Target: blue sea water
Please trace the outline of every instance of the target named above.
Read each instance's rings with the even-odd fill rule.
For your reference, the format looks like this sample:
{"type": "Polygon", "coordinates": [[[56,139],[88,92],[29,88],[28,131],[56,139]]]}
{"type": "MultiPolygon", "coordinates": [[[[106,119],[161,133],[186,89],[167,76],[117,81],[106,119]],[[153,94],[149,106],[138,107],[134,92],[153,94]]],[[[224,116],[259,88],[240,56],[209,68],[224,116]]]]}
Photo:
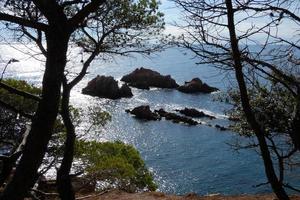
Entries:
{"type": "MultiPolygon", "coordinates": [[[[253,150],[234,151],[229,144],[233,144],[238,140],[246,140],[231,131],[222,131],[205,125],[191,126],[176,124],[164,120],[147,122],[136,119],[126,113],[124,109],[130,109],[140,105],[150,105],[151,109],[163,108],[168,111],[186,107],[190,107],[202,110],[217,117],[215,120],[205,120],[211,124],[220,124],[226,126],[230,123],[224,114],[226,110],[230,108],[228,104],[215,100],[218,95],[225,93],[228,88],[235,84],[230,72],[225,72],[208,65],[196,65],[197,60],[193,59],[191,54],[177,49],[170,49],[148,58],[140,56],[133,58],[117,58],[109,62],[104,63],[99,61],[94,62],[85,78],[74,90],[71,95],[71,101],[73,105],[86,111],[92,107],[97,107],[109,112],[112,116],[112,120],[99,133],[89,136],[99,140],[120,140],[133,145],[139,150],[147,165],[153,173],[159,190],[168,193],[184,194],[192,192],[203,194],[219,193],[224,194],[267,193],[271,192],[269,186],[254,187],[254,185],[266,182],[263,166],[259,155],[253,150]],[[212,86],[217,87],[222,91],[211,94],[186,94],[170,89],[157,89],[145,90],[133,89],[134,97],[117,100],[104,99],[82,95],[81,90],[87,83],[91,79],[98,75],[110,75],[120,80],[122,76],[141,66],[155,70],[165,75],[169,74],[180,84],[197,77],[212,86]]],[[[26,58],[7,70],[6,77],[16,77],[27,80],[40,86],[43,70],[42,65],[26,68],[28,64],[26,58]]],[[[8,54],[1,59],[8,59],[8,54]]],[[[80,131],[84,131],[82,126],[80,131]]]]}

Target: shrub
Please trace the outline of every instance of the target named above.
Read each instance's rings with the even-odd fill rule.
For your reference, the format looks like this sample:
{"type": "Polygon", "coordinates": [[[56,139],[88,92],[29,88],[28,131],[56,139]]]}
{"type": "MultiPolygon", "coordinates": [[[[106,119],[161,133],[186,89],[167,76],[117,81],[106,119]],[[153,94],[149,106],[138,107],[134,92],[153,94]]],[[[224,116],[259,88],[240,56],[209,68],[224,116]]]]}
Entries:
{"type": "Polygon", "coordinates": [[[94,141],[77,141],[75,151],[75,156],[80,159],[84,163],[87,176],[91,178],[95,181],[104,181],[108,183],[112,186],[113,185],[119,189],[122,189],[131,192],[146,190],[154,191],[157,187],[153,181],[152,175],[147,168],[139,153],[133,146],[125,144],[119,141],[115,142],[106,142],[102,143],[94,141]]]}
{"type": "MultiPolygon", "coordinates": [[[[26,129],[26,124],[29,120],[25,118],[19,117],[18,114],[11,111],[3,107],[0,107],[0,151],[8,153],[12,150],[18,146],[22,139],[23,134],[26,129]]],[[[21,112],[32,114],[36,110],[37,102],[33,100],[27,99],[21,96],[17,95],[11,93],[6,90],[0,88],[0,100],[14,107],[18,110],[23,111],[21,112]]],[[[32,94],[37,95],[41,94],[41,89],[33,86],[22,80],[10,79],[6,79],[1,81],[2,82],[15,88],[32,94]]]]}
{"type": "MultiPolygon", "coordinates": [[[[11,93],[6,90],[0,88],[0,100],[14,107],[18,110],[20,110],[26,113],[31,113],[31,114],[36,110],[37,106],[37,102],[33,100],[25,98],[21,96],[14,94],[11,93]]],[[[11,79],[4,79],[6,80],[2,80],[2,82],[10,86],[22,91],[35,95],[40,95],[41,93],[41,89],[30,84],[23,80],[11,79]]]]}

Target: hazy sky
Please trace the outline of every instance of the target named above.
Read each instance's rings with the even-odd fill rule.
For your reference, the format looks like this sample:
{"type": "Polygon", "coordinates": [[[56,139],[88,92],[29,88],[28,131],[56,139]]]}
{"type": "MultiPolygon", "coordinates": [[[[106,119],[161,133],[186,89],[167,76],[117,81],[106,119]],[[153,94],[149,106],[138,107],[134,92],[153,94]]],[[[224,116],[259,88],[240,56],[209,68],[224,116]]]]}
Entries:
{"type": "Polygon", "coordinates": [[[174,3],[169,0],[160,0],[161,4],[160,6],[160,10],[165,14],[166,28],[166,33],[176,34],[180,33],[180,31],[176,26],[175,28],[174,23],[179,21],[182,15],[178,7],[176,7],[174,3]]]}
{"type": "MultiPolygon", "coordinates": [[[[178,35],[183,32],[178,28],[174,26],[175,22],[179,23],[182,23],[182,21],[180,22],[180,18],[181,19],[183,14],[177,6],[171,1],[173,0],[160,0],[161,3],[160,7],[160,11],[164,13],[165,15],[166,27],[166,31],[164,31],[168,34],[178,35]]],[[[295,36],[295,32],[296,32],[299,25],[292,24],[287,22],[286,22],[281,25],[280,26],[279,34],[284,36],[288,38],[288,37],[295,36]]],[[[243,23],[239,25],[242,30],[246,30],[247,29],[251,26],[251,22],[243,22],[243,23]]],[[[260,20],[255,22],[257,26],[258,25],[263,25],[267,22],[265,21],[260,19],[260,20]]],[[[1,24],[0,27],[1,29],[1,24]]]]}
{"type": "MultiPolygon", "coordinates": [[[[182,19],[183,12],[176,6],[172,0],[160,0],[161,4],[160,6],[160,10],[165,14],[166,28],[166,33],[169,34],[177,35],[181,33],[183,33],[183,31],[181,31],[176,27],[174,25],[175,22],[180,23],[180,19],[182,19]]],[[[275,35],[275,33],[285,38],[295,40],[294,36],[299,34],[299,25],[287,20],[283,20],[280,22],[285,22],[280,24],[277,28],[279,29],[276,29],[272,30],[275,35]]],[[[242,31],[246,30],[253,25],[255,25],[259,27],[263,26],[270,21],[266,17],[265,19],[261,18],[258,19],[256,19],[245,21],[239,25],[238,29],[242,31]]],[[[267,38],[263,37],[260,38],[260,34],[255,36],[260,42],[262,42],[267,38]]],[[[236,16],[236,21],[240,20],[239,19],[242,15],[238,16],[236,16]]],[[[300,11],[298,10],[296,14],[299,14],[300,11]]]]}

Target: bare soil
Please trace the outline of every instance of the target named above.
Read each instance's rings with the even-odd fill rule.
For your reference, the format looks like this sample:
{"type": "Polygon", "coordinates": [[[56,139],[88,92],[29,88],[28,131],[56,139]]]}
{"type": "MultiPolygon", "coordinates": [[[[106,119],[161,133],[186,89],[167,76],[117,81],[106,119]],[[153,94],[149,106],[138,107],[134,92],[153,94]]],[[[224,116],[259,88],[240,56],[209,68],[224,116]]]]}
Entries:
{"type": "MultiPolygon", "coordinates": [[[[199,196],[195,194],[188,194],[184,196],[168,195],[159,192],[155,192],[133,193],[128,193],[121,191],[115,190],[107,192],[91,194],[91,195],[82,196],[77,198],[79,200],[276,200],[277,198],[273,195],[272,194],[266,195],[248,195],[228,196],[215,195],[203,196],[199,196]]],[[[300,196],[291,196],[291,200],[300,200],[300,196]]]]}

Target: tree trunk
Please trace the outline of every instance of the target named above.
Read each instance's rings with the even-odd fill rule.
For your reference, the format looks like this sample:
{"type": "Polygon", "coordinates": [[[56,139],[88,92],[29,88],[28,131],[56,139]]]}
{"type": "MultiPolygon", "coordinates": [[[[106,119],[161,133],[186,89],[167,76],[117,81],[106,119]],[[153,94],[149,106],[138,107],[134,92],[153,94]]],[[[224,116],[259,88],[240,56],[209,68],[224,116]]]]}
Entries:
{"type": "Polygon", "coordinates": [[[248,95],[247,91],[247,87],[245,82],[242,68],[241,55],[238,46],[238,42],[235,31],[234,18],[234,13],[231,0],[226,0],[227,16],[228,22],[228,26],[232,51],[232,55],[235,69],[235,73],[239,88],[240,92],[240,96],[242,104],[243,109],[246,116],[247,120],[255,134],[258,140],[261,153],[264,162],[265,172],[269,182],[270,182],[273,191],[280,200],[289,200],[289,198],[277,177],[265,137],[265,132],[263,128],[259,124],[256,120],[250,104],[248,95]]]}
{"type": "Polygon", "coordinates": [[[295,109],[292,124],[292,129],[290,135],[294,145],[297,150],[300,151],[300,86],[298,86],[297,89],[297,93],[295,109]]]}
{"type": "Polygon", "coordinates": [[[42,98],[38,105],[38,107],[31,126],[31,130],[28,136],[26,144],[23,151],[23,155],[21,158],[12,181],[8,183],[0,199],[3,200],[20,200],[24,198],[26,194],[33,185],[38,177],[37,171],[42,162],[47,146],[52,134],[53,126],[57,116],[60,98],[60,92],[63,75],[66,62],[66,55],[68,46],[69,36],[68,31],[55,26],[56,27],[50,27],[48,32],[46,33],[47,47],[47,57],[45,71],[43,79],[42,98]]]}
{"type": "Polygon", "coordinates": [[[70,89],[66,85],[63,90],[63,94],[61,110],[61,114],[63,119],[64,124],[66,128],[67,135],[65,143],[63,160],[62,161],[61,165],[57,173],[57,188],[61,199],[64,200],[74,200],[75,198],[75,194],[72,185],[71,178],[69,174],[72,166],[74,150],[75,138],[76,137],[75,133],[75,129],[73,124],[71,120],[69,109],[69,105],[70,89]]]}
{"type": "Polygon", "coordinates": [[[3,166],[0,173],[0,186],[1,188],[4,184],[6,180],[7,181],[12,172],[13,168],[15,165],[17,160],[20,156],[22,153],[21,151],[17,151],[10,156],[1,156],[0,160],[1,159],[3,163],[3,166]]]}
{"type": "Polygon", "coordinates": [[[264,164],[265,170],[266,175],[268,180],[271,185],[273,191],[280,200],[289,200],[289,198],[284,189],[276,174],[273,164],[272,160],[265,137],[265,133],[264,131],[257,122],[249,104],[248,96],[246,86],[243,75],[242,69],[236,69],[236,75],[238,82],[243,109],[246,116],[247,120],[255,134],[258,140],[259,145],[264,164]]]}

